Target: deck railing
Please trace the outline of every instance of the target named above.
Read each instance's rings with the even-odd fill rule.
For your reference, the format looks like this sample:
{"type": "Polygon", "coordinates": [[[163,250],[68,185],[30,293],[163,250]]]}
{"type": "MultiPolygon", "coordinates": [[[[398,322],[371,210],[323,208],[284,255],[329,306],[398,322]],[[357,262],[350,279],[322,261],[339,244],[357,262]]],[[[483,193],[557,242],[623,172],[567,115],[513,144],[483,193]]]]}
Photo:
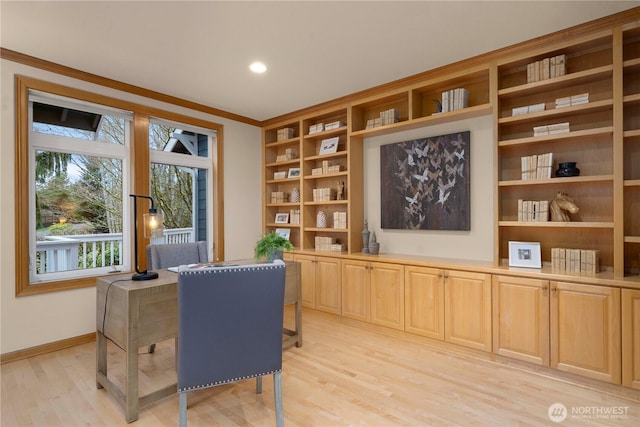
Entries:
{"type": "MultiPolygon", "coordinates": [[[[40,274],[109,266],[122,266],[121,256],[122,252],[122,233],[101,233],[97,234],[67,235],[61,236],[46,236],[44,240],[36,241],[36,273],[40,274]]],[[[195,240],[192,228],[180,228],[178,229],[165,229],[163,238],[153,239],[152,244],[177,243],[187,243],[195,240]]]]}

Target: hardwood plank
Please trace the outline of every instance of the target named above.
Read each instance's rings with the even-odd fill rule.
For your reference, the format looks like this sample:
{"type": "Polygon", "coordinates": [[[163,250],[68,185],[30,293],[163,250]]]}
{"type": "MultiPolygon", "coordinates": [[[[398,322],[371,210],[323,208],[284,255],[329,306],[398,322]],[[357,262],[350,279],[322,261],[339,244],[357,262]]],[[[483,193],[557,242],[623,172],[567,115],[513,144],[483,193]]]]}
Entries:
{"type": "MultiPolygon", "coordinates": [[[[612,385],[470,349],[310,309],[304,309],[305,344],[300,348],[292,347],[284,351],[283,380],[284,413],[286,426],[335,426],[358,425],[370,426],[429,425],[552,425],[546,413],[552,403],[563,403],[571,414],[572,408],[626,408],[626,419],[567,419],[563,424],[585,426],[636,426],[640,418],[640,391],[612,385]]],[[[2,365],[2,426],[126,426],[124,411],[114,398],[95,386],[95,343],[89,343],[2,365]]],[[[273,401],[273,380],[265,377],[262,394],[256,396],[254,380],[189,393],[189,426],[272,426],[275,421],[273,401]]],[[[140,354],[140,395],[175,382],[174,340],[158,342],[155,354],[140,354]]],[[[136,427],[176,426],[178,422],[178,396],[175,394],[141,409],[136,427]]],[[[109,342],[109,372],[117,384],[124,382],[125,359],[123,351],[109,342]]],[[[293,320],[293,307],[287,307],[286,320],[293,320]]]]}

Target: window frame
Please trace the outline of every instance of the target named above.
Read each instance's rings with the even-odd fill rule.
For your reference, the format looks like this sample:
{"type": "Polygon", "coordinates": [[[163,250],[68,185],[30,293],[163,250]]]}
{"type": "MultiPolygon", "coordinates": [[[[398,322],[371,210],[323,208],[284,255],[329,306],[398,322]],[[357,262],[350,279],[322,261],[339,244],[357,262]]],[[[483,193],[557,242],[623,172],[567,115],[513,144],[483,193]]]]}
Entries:
{"type": "MultiPolygon", "coordinates": [[[[215,131],[217,135],[215,146],[211,156],[211,170],[214,175],[211,196],[213,207],[211,219],[214,239],[212,243],[214,260],[224,260],[224,252],[223,169],[223,125],[111,97],[16,74],[15,79],[15,179],[14,186],[15,208],[15,288],[17,297],[47,293],[95,286],[97,276],[90,276],[47,281],[31,282],[29,265],[30,259],[30,200],[34,189],[30,188],[29,105],[29,93],[34,91],[104,106],[133,112],[132,132],[128,149],[131,176],[127,178],[130,186],[124,190],[137,194],[148,195],[150,190],[149,176],[150,158],[148,139],[150,117],[158,118],[215,131]]],[[[145,248],[149,240],[140,235],[138,239],[138,255],[141,268],[146,268],[145,248]]],[[[129,241],[130,260],[126,260],[128,265],[134,265],[134,240],[132,235],[129,241]]],[[[122,233],[133,233],[130,227],[122,233]]],[[[139,212],[140,220],[143,212],[139,212]]]]}

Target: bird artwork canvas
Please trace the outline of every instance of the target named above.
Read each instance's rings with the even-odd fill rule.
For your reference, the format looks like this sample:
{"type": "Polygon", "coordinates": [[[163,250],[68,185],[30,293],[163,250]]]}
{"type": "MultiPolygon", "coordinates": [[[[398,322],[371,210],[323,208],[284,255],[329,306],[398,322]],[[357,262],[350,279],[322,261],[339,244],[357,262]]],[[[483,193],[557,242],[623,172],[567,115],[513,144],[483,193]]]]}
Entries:
{"type": "Polygon", "coordinates": [[[381,225],[383,229],[450,230],[470,231],[470,131],[418,139],[380,146],[381,178],[381,225]]]}

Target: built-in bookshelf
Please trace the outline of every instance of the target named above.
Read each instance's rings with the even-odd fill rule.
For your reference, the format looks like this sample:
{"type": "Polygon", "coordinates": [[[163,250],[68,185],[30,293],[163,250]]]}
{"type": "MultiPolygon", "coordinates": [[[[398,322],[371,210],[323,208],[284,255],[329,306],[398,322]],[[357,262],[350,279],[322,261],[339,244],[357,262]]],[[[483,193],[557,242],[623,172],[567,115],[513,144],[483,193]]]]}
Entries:
{"type": "MultiPolygon", "coordinates": [[[[265,134],[265,145],[269,151],[284,151],[288,143],[299,146],[300,160],[291,161],[301,169],[300,179],[271,182],[270,173],[286,169],[290,166],[266,157],[265,191],[287,191],[292,184],[300,186],[301,223],[297,228],[297,249],[314,249],[316,237],[328,237],[345,242],[343,248],[347,253],[360,252],[363,220],[362,147],[370,137],[493,114],[497,165],[496,236],[495,263],[508,258],[508,241],[540,241],[544,263],[551,263],[551,248],[569,248],[598,251],[602,268],[617,277],[640,272],[640,163],[640,47],[640,24],[635,11],[613,25],[595,25],[587,31],[576,29],[427,72],[302,111],[278,122],[269,121],[268,129],[293,126],[297,133],[288,141],[279,142],[265,134]],[[550,202],[557,193],[567,193],[581,209],[567,222],[519,220],[519,201],[550,202]],[[344,199],[313,200],[313,190],[334,188],[344,180],[344,199]],[[452,111],[438,111],[445,95],[457,92],[468,96],[459,108],[452,111]],[[533,176],[523,176],[523,159],[545,159],[543,170],[533,176]],[[555,177],[558,163],[575,162],[580,171],[578,176],[555,177]],[[327,139],[337,139],[336,152],[320,154],[320,148],[327,139]],[[347,229],[332,226],[333,215],[347,213],[347,229]],[[327,219],[327,227],[317,227],[318,211],[323,211],[327,219]],[[326,129],[316,124],[337,123],[334,128],[326,129]],[[535,66],[539,75],[531,75],[535,66]],[[546,164],[550,154],[553,162],[546,164]]],[[[279,207],[267,204],[265,223],[268,228],[276,228],[270,220],[279,207]]]]}
{"type": "Polygon", "coordinates": [[[299,121],[293,121],[276,126],[263,129],[263,181],[264,185],[263,196],[263,214],[264,232],[268,233],[281,228],[289,229],[289,238],[296,248],[301,248],[301,225],[295,222],[295,211],[299,212],[301,208],[301,201],[293,202],[290,197],[294,189],[301,189],[301,173],[300,126],[299,121]],[[276,216],[281,221],[282,214],[288,215],[287,222],[276,222],[276,216]]]}
{"type": "Polygon", "coordinates": [[[624,186],[623,190],[624,210],[624,262],[626,270],[640,271],[640,77],[640,27],[640,23],[636,22],[623,27],[623,50],[622,54],[623,68],[623,170],[624,186]]]}

